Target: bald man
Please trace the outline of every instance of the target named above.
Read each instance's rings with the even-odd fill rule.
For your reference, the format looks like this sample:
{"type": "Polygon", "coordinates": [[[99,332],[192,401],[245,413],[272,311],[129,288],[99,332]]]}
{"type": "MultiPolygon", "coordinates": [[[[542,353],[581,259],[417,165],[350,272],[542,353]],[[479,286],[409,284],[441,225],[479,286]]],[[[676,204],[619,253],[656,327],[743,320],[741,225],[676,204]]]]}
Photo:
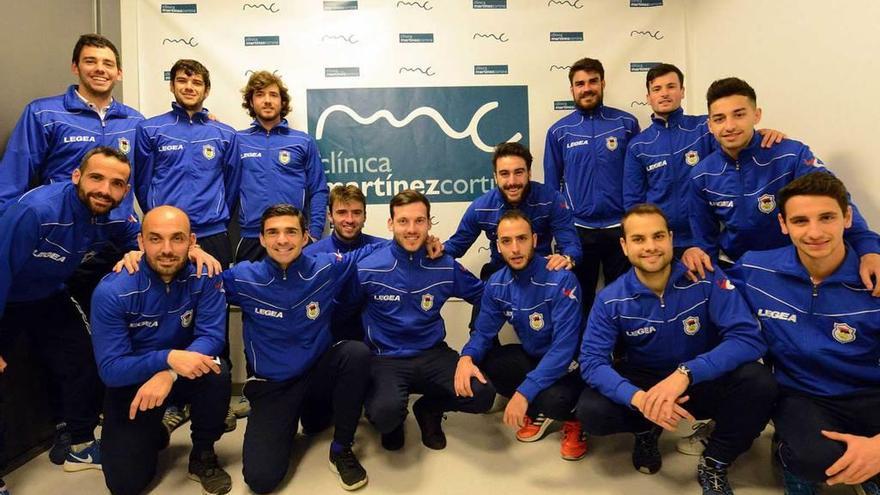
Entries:
{"type": "Polygon", "coordinates": [[[224,494],[231,490],[231,478],[219,465],[213,447],[224,431],[224,420],[230,396],[230,379],[228,364],[216,357],[224,348],[226,309],[220,278],[197,276],[196,268],[188,261],[188,251],[195,241],[186,213],[174,207],[163,206],[152,209],[144,218],[137,242],[144,255],[135,274],[115,273],[106,276],[96,288],[92,301],[92,342],[100,376],[106,386],[102,448],[104,473],[107,486],[113,495],[142,493],[155,476],[158,451],[168,444],[168,434],[161,421],[168,399],[191,403],[193,447],[189,459],[189,477],[202,483],[203,493],[224,494]]]}

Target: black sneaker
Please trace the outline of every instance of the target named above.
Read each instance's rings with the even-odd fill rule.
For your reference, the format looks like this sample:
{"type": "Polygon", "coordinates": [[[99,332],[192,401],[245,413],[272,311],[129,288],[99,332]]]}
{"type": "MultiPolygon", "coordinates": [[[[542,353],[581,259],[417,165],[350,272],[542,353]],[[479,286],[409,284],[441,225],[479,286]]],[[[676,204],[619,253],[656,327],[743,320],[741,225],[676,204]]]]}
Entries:
{"type": "Polygon", "coordinates": [[[635,469],[645,474],[654,474],[660,470],[662,466],[662,458],[658,446],[658,440],[662,432],[659,427],[655,427],[650,430],[640,433],[636,433],[632,455],[632,462],[635,469]]]}
{"type": "Polygon", "coordinates": [[[49,452],[49,458],[51,463],[58,465],[62,465],[64,464],[71,445],[71,436],[67,429],[66,423],[58,423],[56,427],[53,444],[49,452]]]}
{"type": "Polygon", "coordinates": [[[434,450],[443,450],[446,446],[446,437],[442,429],[442,422],[444,415],[442,411],[435,411],[430,409],[423,397],[416,401],[413,407],[413,412],[421,431],[422,442],[425,446],[434,450]]]}
{"type": "Polygon", "coordinates": [[[399,426],[389,433],[381,435],[381,444],[385,450],[392,451],[400,450],[404,445],[405,441],[404,430],[404,423],[401,423],[399,426]]]}
{"type": "Polygon", "coordinates": [[[703,495],[734,495],[730,486],[727,475],[727,464],[714,459],[701,456],[699,461],[697,473],[699,482],[702,488],[703,495]]]}
{"type": "Polygon", "coordinates": [[[190,455],[189,464],[189,478],[202,484],[203,495],[220,495],[228,493],[231,489],[231,477],[219,466],[216,454],[212,451],[203,451],[195,457],[195,453],[190,455]]]}
{"type": "Polygon", "coordinates": [[[234,431],[237,427],[237,420],[238,418],[234,412],[231,406],[227,409],[227,414],[224,421],[224,432],[227,433],[234,431]]]}
{"type": "Polygon", "coordinates": [[[349,491],[357,489],[367,484],[368,479],[367,474],[350,447],[347,447],[340,452],[335,454],[331,452],[329,458],[330,469],[339,476],[339,480],[341,485],[344,489],[349,491]]]}

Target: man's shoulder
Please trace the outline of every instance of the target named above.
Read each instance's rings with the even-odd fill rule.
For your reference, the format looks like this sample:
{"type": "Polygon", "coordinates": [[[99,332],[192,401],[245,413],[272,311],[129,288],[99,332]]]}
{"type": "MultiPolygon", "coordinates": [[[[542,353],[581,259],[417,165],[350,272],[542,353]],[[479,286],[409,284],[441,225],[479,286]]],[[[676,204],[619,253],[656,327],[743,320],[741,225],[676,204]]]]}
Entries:
{"type": "Polygon", "coordinates": [[[237,133],[235,129],[229,125],[220,121],[216,120],[204,120],[203,125],[209,128],[214,129],[218,132],[222,134],[227,138],[237,133]]]}
{"type": "Polygon", "coordinates": [[[559,119],[549,128],[548,132],[553,133],[558,132],[561,128],[568,127],[580,124],[584,121],[583,115],[579,111],[575,110],[559,119]]]}
{"type": "Polygon", "coordinates": [[[628,279],[632,269],[620,276],[611,283],[599,291],[596,296],[594,304],[601,304],[607,306],[612,306],[636,300],[637,296],[636,292],[629,287],[628,279]]]}
{"type": "Polygon", "coordinates": [[[172,111],[168,111],[143,120],[139,123],[138,127],[149,128],[161,126],[177,122],[180,117],[172,111]]]}
{"type": "Polygon", "coordinates": [[[42,220],[62,217],[65,212],[63,206],[67,188],[65,183],[54,183],[40,186],[39,186],[21,195],[13,204],[17,204],[21,208],[26,208],[31,210],[42,220]]]}
{"type": "Polygon", "coordinates": [[[58,115],[58,112],[66,112],[67,110],[64,105],[65,94],[59,94],[50,96],[42,97],[32,100],[26,107],[27,111],[33,114],[41,114],[45,112],[46,116],[53,115],[58,115]]]}
{"type": "Polygon", "coordinates": [[[637,124],[639,120],[631,113],[614,107],[604,106],[599,110],[599,114],[603,119],[610,120],[628,120],[633,122],[637,124]]]}
{"type": "Polygon", "coordinates": [[[390,243],[388,246],[384,246],[377,248],[371,253],[363,258],[358,263],[359,270],[378,270],[385,269],[389,270],[395,264],[396,260],[391,251],[390,243]]]}

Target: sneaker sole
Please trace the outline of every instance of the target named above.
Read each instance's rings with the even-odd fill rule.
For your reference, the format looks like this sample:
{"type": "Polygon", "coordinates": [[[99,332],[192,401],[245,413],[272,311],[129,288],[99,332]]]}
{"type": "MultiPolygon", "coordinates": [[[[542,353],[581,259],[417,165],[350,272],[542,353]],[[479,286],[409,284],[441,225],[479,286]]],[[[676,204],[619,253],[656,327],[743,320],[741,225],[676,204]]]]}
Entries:
{"type": "Polygon", "coordinates": [[[578,456],[570,456],[562,455],[561,453],[561,457],[563,460],[570,461],[577,461],[582,459],[586,456],[587,452],[585,451],[584,453],[578,456]]]}
{"type": "Polygon", "coordinates": [[[102,464],[84,463],[77,463],[65,461],[63,465],[63,470],[66,472],[78,472],[88,470],[102,470],[102,464]]]}
{"type": "Polygon", "coordinates": [[[528,443],[537,441],[541,439],[546,435],[549,428],[555,421],[549,418],[546,418],[536,434],[529,437],[520,437],[517,433],[516,438],[518,441],[528,443]]]}
{"type": "MultiPolygon", "coordinates": [[[[206,489],[202,485],[202,495],[223,495],[231,491],[231,486],[229,490],[220,492],[211,492],[206,489]]],[[[188,473],[188,479],[197,482],[201,484],[201,479],[196,474],[192,473],[188,473]]]]}
{"type": "Polygon", "coordinates": [[[347,485],[342,479],[339,475],[338,471],[334,463],[328,460],[329,467],[331,471],[337,476],[340,484],[342,488],[348,491],[352,491],[362,487],[366,485],[368,481],[368,477],[366,476],[361,480],[351,485],[347,485]]]}
{"type": "Polygon", "coordinates": [[[705,450],[705,446],[700,441],[699,446],[694,445],[694,443],[689,441],[689,437],[685,438],[676,443],[676,450],[680,453],[685,455],[694,456],[701,456],[705,450]]]}
{"type": "Polygon", "coordinates": [[[656,469],[658,470],[652,472],[648,467],[641,467],[637,469],[637,471],[643,474],[649,475],[653,475],[659,472],[660,470],[661,469],[656,469]]]}

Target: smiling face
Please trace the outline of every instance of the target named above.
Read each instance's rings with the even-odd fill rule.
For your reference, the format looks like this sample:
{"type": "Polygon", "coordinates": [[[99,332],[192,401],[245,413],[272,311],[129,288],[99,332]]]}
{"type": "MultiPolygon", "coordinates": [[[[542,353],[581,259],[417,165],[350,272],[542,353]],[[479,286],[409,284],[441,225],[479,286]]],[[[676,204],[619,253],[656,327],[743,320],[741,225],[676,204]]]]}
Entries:
{"type": "Polygon", "coordinates": [[[201,74],[195,74],[187,75],[186,71],[182,69],[177,71],[172,80],[170,85],[170,89],[179,105],[189,112],[196,112],[201,111],[204,102],[210,92],[201,74]]]}
{"type": "Polygon", "coordinates": [[[344,241],[349,242],[356,240],[361,234],[366,218],[365,205],[358,201],[346,201],[340,200],[333,203],[330,210],[331,221],[333,226],[333,229],[337,237],[344,241]]]}
{"type": "Polygon", "coordinates": [[[426,241],[431,225],[426,205],[420,202],[410,203],[393,207],[393,216],[388,221],[388,228],[393,234],[394,240],[403,248],[407,251],[413,253],[422,248],[426,241]]]}
{"type": "Polygon", "coordinates": [[[788,199],[785,204],[785,218],[780,214],[779,219],[782,232],[790,237],[801,259],[820,261],[829,259],[838,262],[842,261],[845,256],[845,246],[843,238],[844,230],[852,225],[852,209],[848,206],[846,211],[842,211],[839,202],[830,196],[796,195],[788,199]]]}
{"type": "Polygon", "coordinates": [[[684,97],[684,88],[679,80],[678,74],[674,72],[669,73],[656,77],[649,83],[647,97],[649,103],[655,115],[658,117],[664,118],[681,107],[681,102],[684,97]]]}
{"type": "Polygon", "coordinates": [[[251,101],[251,105],[257,117],[263,125],[270,127],[278,124],[281,119],[282,100],[280,90],[277,84],[272,84],[260,89],[256,89],[253,94],[251,101]]]}
{"type": "Polygon", "coordinates": [[[756,125],[761,121],[761,109],[757,108],[754,101],[744,95],[732,95],[714,100],[709,108],[709,128],[723,150],[732,157],[737,157],[739,152],[748,146],[754,134],[756,125]]]}
{"type": "Polygon", "coordinates": [[[627,217],[622,225],[624,236],[620,241],[623,250],[628,259],[635,269],[643,274],[652,274],[664,271],[669,268],[673,256],[672,235],[664,218],[654,213],[634,214],[627,217]]]}
{"type": "Polygon", "coordinates": [[[602,77],[598,72],[590,71],[577,71],[572,77],[571,85],[570,89],[574,103],[579,108],[583,110],[591,110],[602,104],[605,82],[602,77]]]}
{"type": "Polygon", "coordinates": [[[116,82],[122,79],[122,71],[118,66],[117,60],[113,51],[106,47],[84,46],[76,63],[71,64],[71,71],[79,78],[79,85],[78,90],[83,97],[90,100],[110,97],[116,82]]]}
{"type": "Polygon", "coordinates": [[[528,187],[530,179],[530,173],[527,167],[526,161],[521,157],[512,155],[498,158],[496,161],[494,174],[496,183],[506,202],[511,205],[518,205],[521,201],[528,187]]]}
{"type": "Polygon", "coordinates": [[[534,256],[535,248],[537,244],[537,236],[533,232],[527,221],[520,218],[500,220],[497,230],[497,248],[502,257],[511,269],[516,270],[521,270],[525,268],[534,256]]]}
{"type": "Polygon", "coordinates": [[[298,217],[291,215],[282,215],[268,218],[264,221],[263,229],[260,235],[260,243],[266,250],[269,257],[277,263],[284,270],[299,257],[308,240],[307,233],[303,230],[298,217]]]}
{"type": "Polygon", "coordinates": [[[183,211],[171,206],[161,206],[151,210],[145,215],[142,226],[142,231],[138,236],[138,242],[148,264],[165,282],[169,282],[187,264],[189,247],[195,242],[195,236],[191,233],[189,219],[183,211]]]}
{"type": "Polygon", "coordinates": [[[114,157],[96,153],[90,157],[84,166],[76,169],[72,174],[72,181],[76,187],[78,197],[89,209],[95,215],[102,215],[117,207],[128,192],[130,188],[128,181],[130,170],[130,166],[114,157]]]}

